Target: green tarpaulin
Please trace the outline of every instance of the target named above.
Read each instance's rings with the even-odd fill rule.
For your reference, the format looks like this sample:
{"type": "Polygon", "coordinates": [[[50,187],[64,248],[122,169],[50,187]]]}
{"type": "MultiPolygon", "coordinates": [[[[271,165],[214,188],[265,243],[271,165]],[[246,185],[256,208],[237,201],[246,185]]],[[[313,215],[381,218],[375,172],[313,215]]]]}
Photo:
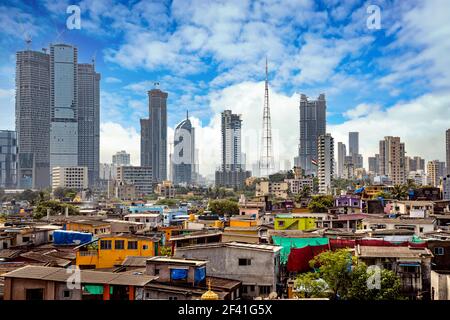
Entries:
{"type": "Polygon", "coordinates": [[[294,238],[275,236],[271,236],[274,244],[282,247],[280,255],[281,263],[286,264],[292,247],[293,248],[302,248],[308,246],[329,245],[329,238],[314,237],[316,238],[294,238]]]}
{"type": "MultiPolygon", "coordinates": [[[[90,293],[91,294],[103,294],[103,285],[84,285],[84,290],[90,293]]],[[[113,288],[114,287],[110,286],[110,294],[114,293],[113,292],[113,288]]]]}

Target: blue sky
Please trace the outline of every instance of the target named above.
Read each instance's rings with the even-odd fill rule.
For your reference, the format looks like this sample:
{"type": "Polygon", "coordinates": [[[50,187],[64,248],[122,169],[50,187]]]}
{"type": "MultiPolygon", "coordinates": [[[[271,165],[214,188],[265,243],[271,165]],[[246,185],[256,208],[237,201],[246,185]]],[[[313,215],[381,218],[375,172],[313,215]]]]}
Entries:
{"type": "Polygon", "coordinates": [[[89,62],[95,54],[97,71],[102,75],[101,87],[102,161],[109,162],[112,153],[123,148],[131,152],[134,164],[138,164],[139,142],[139,119],[148,115],[146,92],[158,81],[160,88],[169,92],[169,126],[173,127],[183,119],[188,108],[198,129],[197,145],[200,152],[200,171],[209,175],[218,163],[218,137],[219,131],[218,114],[227,107],[243,115],[246,138],[243,146],[249,165],[256,160],[262,116],[264,61],[268,56],[275,150],[278,161],[291,160],[296,153],[298,134],[298,93],[304,93],[313,99],[321,92],[326,93],[328,105],[328,129],[338,141],[347,142],[347,131],[361,131],[361,153],[366,157],[377,151],[377,142],[385,135],[400,135],[405,141],[408,154],[422,156],[428,159],[443,158],[443,130],[450,126],[450,18],[450,7],[445,0],[418,1],[382,0],[365,1],[351,0],[196,1],[114,1],[110,0],[82,1],[47,0],[40,1],[1,1],[0,6],[0,46],[4,54],[0,55],[0,101],[3,115],[0,120],[0,128],[14,129],[14,75],[15,51],[25,48],[24,38],[32,36],[32,48],[38,50],[53,42],[66,42],[79,47],[79,62],[89,62]],[[70,3],[81,7],[81,30],[66,29],[66,8],[70,3]],[[381,29],[368,29],[367,24],[369,5],[377,5],[381,10],[381,29]]]}

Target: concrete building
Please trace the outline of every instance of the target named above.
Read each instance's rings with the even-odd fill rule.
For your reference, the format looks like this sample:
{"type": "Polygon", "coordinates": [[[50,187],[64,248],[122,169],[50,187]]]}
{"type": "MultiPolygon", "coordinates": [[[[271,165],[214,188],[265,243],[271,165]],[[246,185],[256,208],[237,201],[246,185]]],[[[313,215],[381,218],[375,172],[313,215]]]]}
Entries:
{"type": "Polygon", "coordinates": [[[120,183],[131,185],[135,186],[137,196],[144,196],[153,193],[153,186],[152,167],[123,166],[117,167],[116,181],[120,183]]]}
{"type": "Polygon", "coordinates": [[[413,180],[416,185],[420,186],[424,186],[428,185],[428,177],[424,170],[418,170],[416,171],[410,171],[408,174],[408,179],[413,180]]]}
{"type": "Polygon", "coordinates": [[[340,142],[338,142],[337,151],[337,158],[338,156],[337,163],[337,176],[340,178],[344,177],[343,176],[344,166],[345,158],[347,155],[346,150],[346,146],[344,143],[340,142]]]}
{"type": "Polygon", "coordinates": [[[433,270],[431,272],[431,300],[450,300],[450,270],[441,270],[437,271],[433,270]]]}
{"type": "Polygon", "coordinates": [[[207,259],[206,272],[211,276],[242,281],[242,296],[245,298],[252,298],[260,296],[266,297],[272,292],[277,292],[277,286],[280,282],[280,255],[281,247],[272,245],[252,244],[232,242],[225,243],[220,241],[219,243],[201,244],[193,246],[177,247],[175,253],[175,257],[194,259],[207,259]]]}
{"type": "Polygon", "coordinates": [[[446,132],[446,160],[447,174],[450,174],[450,130],[449,128],[446,132]]]}
{"type": "Polygon", "coordinates": [[[78,85],[78,165],[88,167],[88,173],[89,186],[95,186],[99,178],[100,122],[100,74],[96,72],[94,64],[78,64],[78,73],[77,77],[78,85]]]}
{"type": "Polygon", "coordinates": [[[299,109],[300,113],[299,128],[300,132],[299,141],[299,149],[298,156],[295,160],[295,165],[300,167],[305,170],[305,175],[317,174],[317,168],[313,163],[313,161],[317,161],[318,155],[318,149],[317,145],[318,137],[326,134],[326,100],[324,94],[320,94],[317,100],[309,100],[303,93],[300,97],[300,102],[299,109]]]}
{"type": "Polygon", "coordinates": [[[425,160],[420,157],[417,156],[413,157],[406,156],[405,159],[405,170],[406,174],[407,174],[413,171],[425,170],[425,160]]]}
{"type": "Polygon", "coordinates": [[[349,153],[350,155],[359,154],[359,132],[349,132],[349,153]]]}
{"type": "Polygon", "coordinates": [[[130,154],[128,153],[124,150],[123,150],[115,153],[112,157],[112,164],[116,166],[129,166],[130,164],[130,154]]]}
{"type": "Polygon", "coordinates": [[[159,183],[158,183],[155,189],[155,193],[159,196],[165,198],[174,198],[176,193],[176,192],[175,188],[171,181],[166,180],[159,183]]]}
{"type": "Polygon", "coordinates": [[[427,169],[428,181],[431,186],[435,187],[439,187],[440,185],[440,181],[445,175],[445,162],[442,162],[438,160],[432,160],[434,161],[429,161],[427,164],[427,169]]]}
{"type": "Polygon", "coordinates": [[[78,167],[56,167],[52,168],[52,191],[60,187],[64,188],[68,188],[76,190],[80,190],[87,189],[89,185],[88,180],[88,171],[87,167],[82,167],[76,166],[78,167]]]}
{"type": "Polygon", "coordinates": [[[288,182],[269,182],[268,180],[264,180],[257,183],[256,182],[255,191],[255,195],[256,197],[260,197],[272,195],[276,198],[283,199],[287,199],[288,197],[289,186],[288,182]]]}
{"type": "Polygon", "coordinates": [[[233,187],[239,188],[243,186],[247,178],[251,176],[250,171],[245,171],[245,167],[242,162],[241,141],[241,131],[242,121],[239,114],[233,114],[231,110],[225,110],[221,115],[221,133],[222,137],[221,141],[222,151],[222,162],[220,167],[215,174],[215,182],[216,186],[233,187]]]}
{"type": "Polygon", "coordinates": [[[9,189],[16,188],[17,184],[17,145],[16,132],[7,130],[0,130],[0,188],[9,189]]]}
{"type": "Polygon", "coordinates": [[[15,100],[15,110],[18,153],[18,187],[24,189],[33,189],[44,188],[50,186],[50,151],[49,147],[50,135],[50,56],[44,52],[27,50],[16,52],[16,59],[15,100]]]}
{"type": "Polygon", "coordinates": [[[312,193],[313,187],[313,178],[298,178],[294,179],[285,179],[285,182],[287,182],[289,186],[290,193],[295,194],[299,194],[306,186],[312,193]]]}
{"type": "Polygon", "coordinates": [[[330,134],[320,135],[317,142],[318,148],[318,171],[317,173],[319,181],[319,194],[332,194],[331,186],[331,182],[334,171],[334,140],[330,134]]]}
{"type": "Polygon", "coordinates": [[[186,119],[179,123],[175,129],[174,136],[174,152],[172,156],[172,177],[174,185],[183,184],[190,185],[194,182],[196,165],[195,154],[195,132],[187,113],[186,119]]]}
{"type": "Polygon", "coordinates": [[[442,178],[442,196],[443,200],[450,200],[450,176],[448,173],[446,176],[442,178]]]}
{"type": "Polygon", "coordinates": [[[168,93],[162,91],[158,89],[153,89],[148,91],[149,105],[149,119],[141,119],[141,161],[140,163],[142,167],[151,167],[153,171],[153,182],[157,183],[167,179],[167,103],[168,93]]]}
{"type": "Polygon", "coordinates": [[[415,248],[394,246],[390,247],[366,246],[357,245],[355,252],[357,259],[369,265],[375,265],[381,268],[391,270],[397,274],[401,282],[401,291],[403,295],[413,299],[429,299],[430,295],[430,285],[431,263],[432,254],[430,250],[426,248],[415,248]]]}
{"type": "Polygon", "coordinates": [[[117,168],[118,166],[114,164],[102,163],[100,163],[99,168],[99,179],[102,180],[114,180],[116,177],[117,172],[117,168]]]}
{"type": "Polygon", "coordinates": [[[78,166],[78,51],[76,47],[64,44],[55,44],[50,46],[50,149],[50,169],[57,167],[71,167],[78,166]]]}
{"type": "Polygon", "coordinates": [[[375,156],[373,157],[368,157],[368,161],[369,173],[370,174],[374,176],[378,176],[379,174],[379,164],[380,158],[379,154],[375,154],[375,156]]]}
{"type": "Polygon", "coordinates": [[[380,158],[380,165],[379,174],[383,176],[387,176],[391,180],[394,185],[400,185],[406,183],[405,160],[405,145],[401,142],[400,137],[387,136],[379,142],[380,158]]]}

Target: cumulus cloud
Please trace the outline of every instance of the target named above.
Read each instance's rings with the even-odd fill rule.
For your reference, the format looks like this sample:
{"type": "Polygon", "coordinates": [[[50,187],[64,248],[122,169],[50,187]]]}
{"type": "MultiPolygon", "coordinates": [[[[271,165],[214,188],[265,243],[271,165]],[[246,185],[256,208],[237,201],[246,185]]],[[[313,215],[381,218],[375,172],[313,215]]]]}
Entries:
{"type": "Polygon", "coordinates": [[[140,165],[140,133],[136,131],[136,129],[132,127],[125,127],[117,123],[110,122],[101,123],[100,130],[100,162],[105,163],[112,163],[112,155],[121,150],[126,150],[130,155],[130,160],[132,165],[140,165]]]}

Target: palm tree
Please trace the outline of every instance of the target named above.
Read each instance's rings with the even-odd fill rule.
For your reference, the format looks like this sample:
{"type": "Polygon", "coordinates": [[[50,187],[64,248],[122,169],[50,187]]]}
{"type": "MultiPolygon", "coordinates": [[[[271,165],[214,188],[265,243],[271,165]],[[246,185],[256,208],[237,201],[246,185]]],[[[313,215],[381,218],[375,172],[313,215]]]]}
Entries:
{"type": "Polygon", "coordinates": [[[399,200],[404,200],[407,198],[408,194],[408,187],[405,185],[395,185],[392,190],[391,193],[394,199],[399,200]]]}

